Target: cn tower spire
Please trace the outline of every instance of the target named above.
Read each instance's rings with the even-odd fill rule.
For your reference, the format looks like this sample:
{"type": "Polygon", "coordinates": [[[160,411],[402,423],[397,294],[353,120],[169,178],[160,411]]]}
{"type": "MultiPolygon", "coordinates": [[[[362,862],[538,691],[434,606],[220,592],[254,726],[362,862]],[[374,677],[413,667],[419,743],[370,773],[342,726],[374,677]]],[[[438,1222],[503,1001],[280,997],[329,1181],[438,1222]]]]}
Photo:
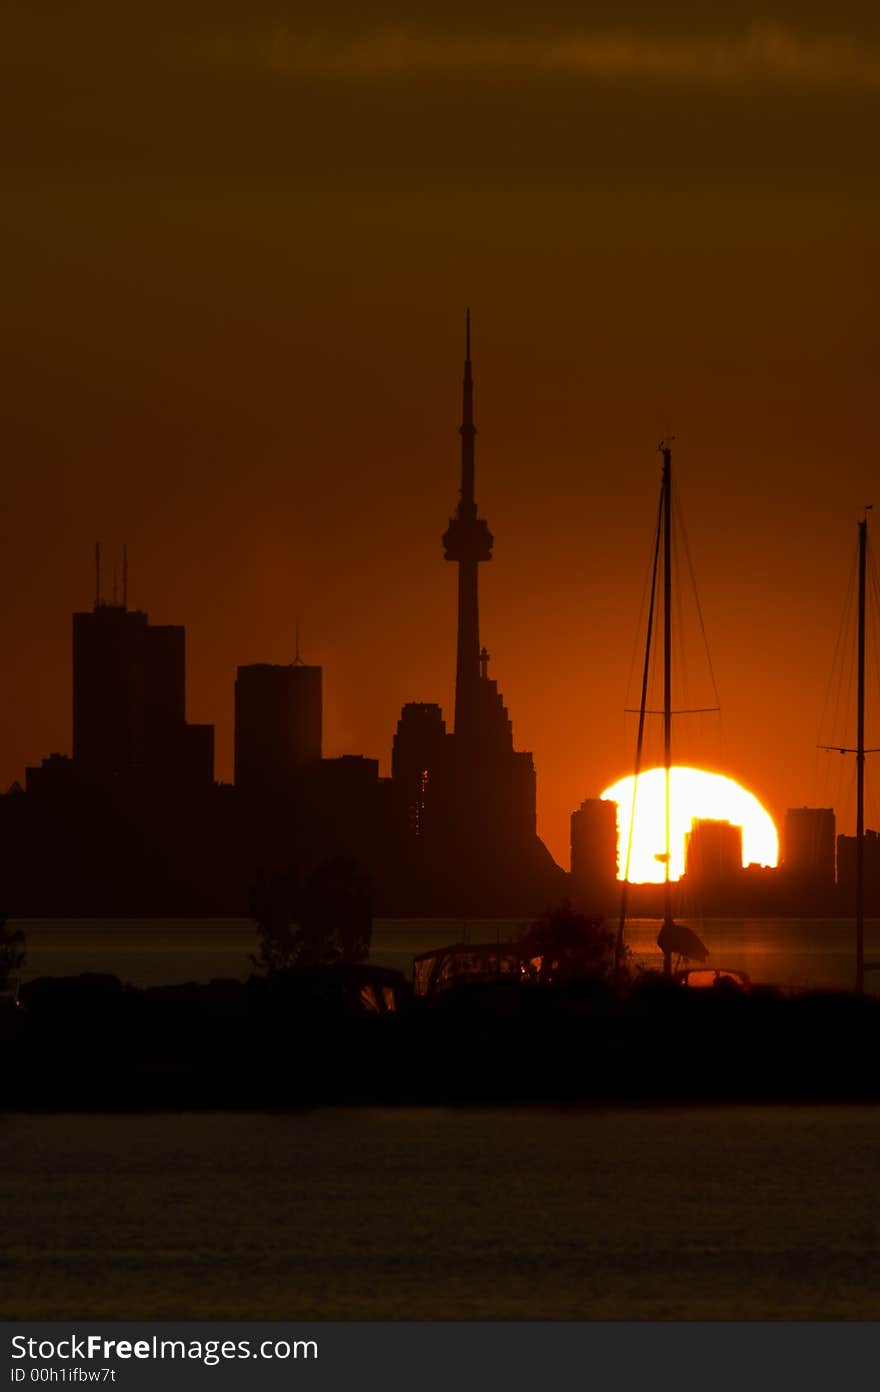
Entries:
{"type": "Polygon", "coordinates": [[[455,735],[466,739],[477,734],[478,688],[480,680],[480,653],[478,587],[478,563],[491,559],[493,539],[486,522],[478,517],[475,496],[474,463],[476,430],[473,417],[473,381],[471,357],[471,322],[469,308],[466,313],[461,442],[461,482],[459,502],[443,539],[445,559],[457,562],[459,567],[457,652],[455,714],[455,735]]]}
{"type": "Polygon", "coordinates": [[[461,434],[461,507],[475,513],[474,486],[474,463],[476,430],[473,417],[473,381],[471,357],[471,331],[470,308],[466,312],[465,356],[464,366],[461,434]]]}

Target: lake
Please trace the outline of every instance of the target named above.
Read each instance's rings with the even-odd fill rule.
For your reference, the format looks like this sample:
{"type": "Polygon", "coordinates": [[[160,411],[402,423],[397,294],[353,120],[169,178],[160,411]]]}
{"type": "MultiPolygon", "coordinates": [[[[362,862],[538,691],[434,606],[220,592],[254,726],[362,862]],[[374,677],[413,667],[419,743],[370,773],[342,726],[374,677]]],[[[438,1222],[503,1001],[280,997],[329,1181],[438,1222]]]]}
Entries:
{"type": "Polygon", "coordinates": [[[5,1319],[670,1320],[836,1320],[880,1318],[880,1110],[869,1107],[755,1107],[638,1109],[326,1109],[316,1112],[123,1115],[17,1115],[0,1118],[0,1180],[5,1198],[0,1311],[5,1319]]]}
{"type": "MultiPolygon", "coordinates": [[[[247,955],[256,950],[254,921],[247,919],[153,920],[28,920],[17,923],[26,933],[28,958],[21,976],[77,974],[84,971],[107,972],[140,986],[247,976],[252,969],[247,955]]],[[[695,928],[711,951],[710,962],[746,971],[756,981],[794,987],[851,988],[854,975],[854,927],[849,919],[713,919],[685,921],[695,928]]],[[[457,941],[492,942],[509,937],[526,925],[520,920],[379,920],[374,923],[372,960],[411,975],[413,955],[457,941]]],[[[635,920],[628,925],[628,940],[638,963],[657,966],[661,961],[654,943],[658,925],[655,920],[635,920]]],[[[866,923],[866,956],[880,962],[880,919],[866,923]]],[[[868,973],[868,989],[880,992],[880,973],[868,973]]]]}
{"type": "MultiPolygon", "coordinates": [[[[4,1319],[170,1319],[795,1320],[880,1319],[880,1108],[848,1105],[603,1108],[376,1108],[128,1114],[13,1114],[0,1117],[0,1183],[5,1200],[0,1313],[4,1319]]],[[[28,976],[108,970],[137,985],[247,975],[255,930],[248,920],[138,922],[28,921],[28,976]]],[[[852,924],[813,920],[721,920],[697,925],[717,961],[748,969],[755,979],[797,985],[849,985],[852,924]]],[[[377,922],[373,958],[408,972],[415,952],[460,938],[481,941],[508,936],[510,923],[377,922]]],[[[649,961],[656,922],[631,925],[632,946],[649,961]]],[[[880,956],[877,923],[870,924],[868,949],[880,956]]]]}

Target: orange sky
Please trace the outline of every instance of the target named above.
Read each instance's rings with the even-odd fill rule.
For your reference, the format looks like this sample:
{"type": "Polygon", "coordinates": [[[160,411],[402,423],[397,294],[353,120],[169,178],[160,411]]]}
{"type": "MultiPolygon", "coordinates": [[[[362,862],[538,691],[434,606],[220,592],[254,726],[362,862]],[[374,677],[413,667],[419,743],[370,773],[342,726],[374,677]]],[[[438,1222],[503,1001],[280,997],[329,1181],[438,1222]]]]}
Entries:
{"type": "MultiPolygon", "coordinates": [[[[861,506],[875,499],[878,284],[877,116],[880,97],[879,20],[867,6],[843,6],[825,23],[806,5],[727,9],[723,29],[694,7],[550,5],[539,24],[514,4],[503,22],[449,6],[306,12],[196,3],[119,9],[87,3],[76,21],[54,0],[37,26],[24,14],[8,23],[2,102],[17,140],[4,174],[4,455],[1,637],[8,675],[0,690],[0,777],[6,784],[50,750],[70,750],[70,610],[91,603],[93,541],[130,546],[131,598],[157,621],[187,624],[190,718],[217,724],[219,776],[230,777],[234,666],[240,662],[289,660],[299,613],[306,659],[325,665],[326,753],[361,751],[387,760],[401,702],[438,699],[451,714],[455,585],[439,541],[456,499],[462,308],[474,307],[478,501],[496,537],[495,560],[482,569],[483,633],[522,748],[537,758],[540,831],[565,864],[570,809],[631,769],[634,736],[632,659],[659,484],[658,437],[669,429],[723,713],[682,722],[679,759],[721,768],[754,790],[777,818],[787,805],[834,802],[851,831],[851,763],[814,752],[861,506]]],[[[683,704],[712,704],[691,623],[683,704]]],[[[869,768],[868,822],[880,824],[869,768]]]]}

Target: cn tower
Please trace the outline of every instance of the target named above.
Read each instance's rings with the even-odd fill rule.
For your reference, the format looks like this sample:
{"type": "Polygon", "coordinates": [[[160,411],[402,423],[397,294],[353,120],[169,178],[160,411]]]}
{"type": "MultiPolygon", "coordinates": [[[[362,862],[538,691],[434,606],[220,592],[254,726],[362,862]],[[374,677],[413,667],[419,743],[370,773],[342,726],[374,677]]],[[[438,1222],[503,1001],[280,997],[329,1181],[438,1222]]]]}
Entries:
{"type": "Polygon", "coordinates": [[[478,582],[478,564],[492,558],[493,537],[485,520],[478,517],[474,491],[474,462],[476,429],[473,417],[473,383],[470,344],[470,309],[466,312],[466,333],[461,434],[461,488],[457,508],[443,537],[445,559],[458,563],[458,617],[454,731],[458,742],[470,743],[479,739],[480,685],[481,677],[480,656],[478,582]]]}

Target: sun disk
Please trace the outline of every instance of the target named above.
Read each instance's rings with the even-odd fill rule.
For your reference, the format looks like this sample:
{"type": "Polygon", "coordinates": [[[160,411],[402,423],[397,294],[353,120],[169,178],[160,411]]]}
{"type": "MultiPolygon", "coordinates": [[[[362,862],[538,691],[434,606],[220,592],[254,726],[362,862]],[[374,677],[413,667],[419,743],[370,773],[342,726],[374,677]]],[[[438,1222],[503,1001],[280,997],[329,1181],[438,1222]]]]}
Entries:
{"type": "MultiPolygon", "coordinates": [[[[743,829],[743,865],[776,866],[778,859],[778,836],[773,820],[755,796],[729,777],[699,769],[675,766],[670,769],[670,878],[677,881],[684,872],[685,839],[694,820],[709,819],[727,821],[743,829]]],[[[659,883],[665,879],[665,769],[652,767],[639,775],[629,878],[633,883],[659,883]]],[[[629,776],[608,787],[601,795],[602,799],[618,803],[619,879],[624,878],[635,778],[629,776]]]]}

